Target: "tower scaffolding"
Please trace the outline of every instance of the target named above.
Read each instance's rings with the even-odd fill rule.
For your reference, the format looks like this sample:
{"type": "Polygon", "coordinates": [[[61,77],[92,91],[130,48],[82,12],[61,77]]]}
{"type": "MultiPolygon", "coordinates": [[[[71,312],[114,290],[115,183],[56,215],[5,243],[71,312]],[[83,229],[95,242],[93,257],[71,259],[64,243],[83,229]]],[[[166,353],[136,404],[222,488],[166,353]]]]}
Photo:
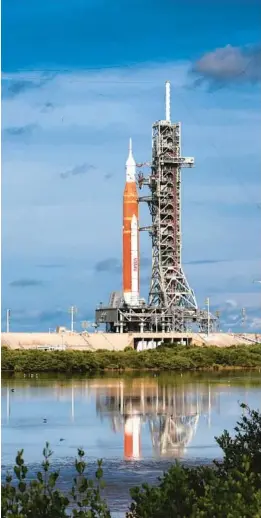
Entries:
{"type": "MultiPolygon", "coordinates": [[[[151,174],[145,179],[141,173],[138,180],[140,189],[145,185],[150,189],[150,195],[138,198],[140,202],[147,202],[152,220],[151,227],[140,227],[140,231],[148,230],[152,240],[152,270],[148,303],[150,307],[162,307],[171,331],[183,331],[187,329],[189,320],[198,323],[201,331],[205,329],[205,312],[199,311],[194,291],[189,285],[182,267],[181,256],[182,245],[181,224],[181,168],[186,167],[190,168],[194,166],[194,157],[181,157],[181,123],[171,123],[170,116],[170,83],[166,81],[166,120],[161,120],[154,123],[152,131],[152,153],[151,174]]],[[[210,326],[213,327],[214,317],[210,314],[210,326]]]]}
{"type": "Polygon", "coordinates": [[[159,121],[153,125],[153,150],[151,174],[147,183],[151,192],[151,196],[139,199],[148,203],[149,208],[152,219],[152,224],[149,230],[152,240],[152,271],[149,298],[149,305],[163,306],[168,310],[172,311],[178,307],[197,309],[197,304],[194,292],[190,287],[183,271],[181,263],[181,167],[193,167],[195,158],[180,158],[180,123],[170,125],[169,121],[159,121]]]}

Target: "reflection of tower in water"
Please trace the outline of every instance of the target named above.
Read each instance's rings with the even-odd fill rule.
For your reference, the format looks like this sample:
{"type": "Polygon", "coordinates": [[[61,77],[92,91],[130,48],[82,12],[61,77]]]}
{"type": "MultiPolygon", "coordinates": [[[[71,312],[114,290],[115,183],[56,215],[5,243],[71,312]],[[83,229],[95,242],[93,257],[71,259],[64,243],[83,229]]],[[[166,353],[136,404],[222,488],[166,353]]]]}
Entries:
{"type": "Polygon", "coordinates": [[[199,413],[194,415],[176,417],[172,415],[157,416],[156,419],[150,419],[149,423],[152,441],[154,451],[157,455],[162,456],[168,455],[180,457],[184,452],[186,446],[190,443],[196,432],[199,417],[199,413]]]}
{"type": "Polygon", "coordinates": [[[186,447],[192,440],[196,432],[200,414],[206,409],[204,394],[199,395],[197,388],[185,390],[183,385],[180,389],[163,388],[162,399],[162,405],[161,412],[157,414],[149,419],[149,424],[153,447],[155,454],[162,456],[174,456],[181,457],[186,447]]]}
{"type": "Polygon", "coordinates": [[[114,432],[124,431],[124,453],[125,459],[136,459],[141,457],[141,430],[142,424],[147,423],[149,427],[154,454],[157,456],[180,457],[184,454],[185,450],[195,435],[200,415],[208,416],[208,422],[210,423],[211,406],[215,399],[211,392],[211,386],[200,385],[200,393],[196,384],[192,384],[162,387],[155,383],[143,381],[138,384],[130,385],[121,383],[119,387],[109,387],[105,394],[96,389],[96,398],[97,412],[102,416],[110,417],[114,432]]]}

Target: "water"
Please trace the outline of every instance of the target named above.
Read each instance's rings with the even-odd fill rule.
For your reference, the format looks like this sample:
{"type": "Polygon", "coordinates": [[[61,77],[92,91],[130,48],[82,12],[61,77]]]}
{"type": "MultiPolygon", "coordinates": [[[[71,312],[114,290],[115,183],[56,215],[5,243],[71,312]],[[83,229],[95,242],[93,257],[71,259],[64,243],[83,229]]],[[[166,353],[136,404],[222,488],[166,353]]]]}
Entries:
{"type": "Polygon", "coordinates": [[[61,485],[65,490],[70,488],[77,447],[83,447],[87,456],[90,475],[94,473],[97,458],[104,459],[104,475],[107,487],[106,496],[116,516],[124,516],[123,512],[128,507],[130,487],[146,482],[153,483],[176,458],[189,464],[208,463],[222,455],[213,437],[220,435],[225,428],[231,432],[241,414],[240,402],[246,403],[252,408],[261,408],[261,378],[259,372],[226,372],[218,373],[158,375],[89,378],[74,378],[41,376],[2,378],[2,468],[4,472],[12,466],[17,450],[24,448],[24,456],[31,472],[35,472],[42,459],[42,448],[48,440],[53,451],[52,463],[61,469],[61,485]]]}

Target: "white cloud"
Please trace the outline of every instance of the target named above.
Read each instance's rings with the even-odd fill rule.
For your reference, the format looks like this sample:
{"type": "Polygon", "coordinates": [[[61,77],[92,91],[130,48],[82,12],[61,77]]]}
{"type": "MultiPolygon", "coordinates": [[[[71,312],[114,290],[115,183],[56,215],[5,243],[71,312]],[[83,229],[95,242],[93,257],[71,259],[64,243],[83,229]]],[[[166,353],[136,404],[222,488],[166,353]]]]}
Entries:
{"type": "Polygon", "coordinates": [[[253,320],[249,322],[249,326],[252,330],[259,329],[261,328],[261,317],[256,317],[252,319],[253,320]]]}
{"type": "Polygon", "coordinates": [[[222,48],[218,48],[211,52],[205,54],[194,64],[193,71],[198,74],[203,79],[212,81],[233,82],[257,82],[261,81],[261,47],[234,47],[230,45],[227,45],[222,48]]]}
{"type": "Polygon", "coordinates": [[[225,302],[225,303],[228,307],[235,308],[239,305],[238,304],[236,300],[232,299],[227,299],[225,302]]]}

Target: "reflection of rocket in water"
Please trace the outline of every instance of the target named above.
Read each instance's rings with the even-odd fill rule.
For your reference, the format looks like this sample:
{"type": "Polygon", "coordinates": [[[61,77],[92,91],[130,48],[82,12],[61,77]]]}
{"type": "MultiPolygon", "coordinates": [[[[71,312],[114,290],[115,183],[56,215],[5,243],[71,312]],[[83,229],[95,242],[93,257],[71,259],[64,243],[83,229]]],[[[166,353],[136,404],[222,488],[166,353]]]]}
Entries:
{"type": "Polygon", "coordinates": [[[131,416],[127,416],[125,419],[124,428],[124,454],[125,460],[140,459],[141,453],[141,420],[140,416],[135,415],[131,416]]]}
{"type": "Polygon", "coordinates": [[[138,223],[139,219],[138,208],[138,199],[135,176],[136,168],[136,164],[132,154],[132,142],[130,138],[129,151],[129,155],[126,164],[126,180],[123,199],[123,293],[126,304],[133,306],[138,305],[139,299],[139,234],[138,223]]]}
{"type": "Polygon", "coordinates": [[[124,456],[125,460],[141,459],[141,428],[143,423],[148,425],[147,430],[149,431],[154,455],[158,457],[181,457],[185,455],[186,450],[196,433],[200,416],[210,414],[212,403],[216,402],[216,395],[211,393],[211,387],[201,387],[200,393],[197,385],[161,386],[156,382],[151,380],[141,381],[143,382],[122,383],[120,389],[115,381],[115,389],[111,384],[106,393],[97,393],[97,410],[100,415],[110,417],[113,424],[113,428],[116,433],[124,432],[124,456]]]}

